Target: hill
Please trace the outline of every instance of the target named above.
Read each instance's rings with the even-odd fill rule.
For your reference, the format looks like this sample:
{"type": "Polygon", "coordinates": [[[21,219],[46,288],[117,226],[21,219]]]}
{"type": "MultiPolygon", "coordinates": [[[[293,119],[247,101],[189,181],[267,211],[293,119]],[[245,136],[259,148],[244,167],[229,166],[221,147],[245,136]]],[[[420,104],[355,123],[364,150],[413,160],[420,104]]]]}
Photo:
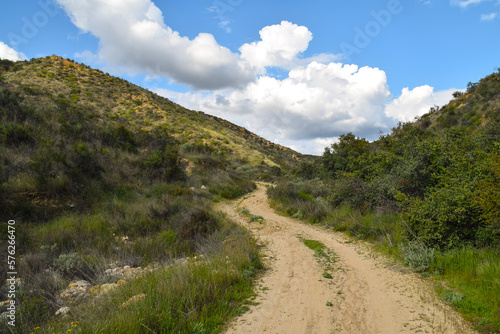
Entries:
{"type": "MultiPolygon", "coordinates": [[[[245,177],[256,179],[264,179],[285,173],[298,166],[305,157],[287,148],[275,144],[225,120],[199,112],[188,110],[149,91],[81,64],[54,56],[15,63],[5,60],[1,61],[0,84],[3,107],[1,133],[5,151],[2,170],[10,172],[9,176],[4,172],[4,187],[9,184],[9,194],[42,193],[47,189],[34,186],[37,182],[45,187],[60,176],[57,170],[41,170],[45,168],[56,168],[53,164],[67,165],[69,161],[61,162],[61,155],[72,150],[69,146],[82,144],[79,154],[88,155],[104,164],[126,157],[119,152],[128,152],[146,159],[154,159],[160,143],[154,144],[163,134],[178,145],[176,165],[189,174],[192,167],[208,164],[221,164],[245,177]],[[10,163],[22,156],[25,161],[37,156],[44,161],[33,162],[26,168],[11,168],[10,163]],[[47,154],[52,154],[50,167],[47,154]]],[[[152,160],[144,163],[153,164],[152,160]]],[[[95,168],[90,165],[84,168],[95,168]]]]}
{"type": "Polygon", "coordinates": [[[138,86],[73,61],[55,56],[13,63],[3,59],[2,88],[21,94],[25,100],[44,106],[57,105],[61,109],[79,110],[102,122],[123,124],[135,131],[150,131],[160,125],[166,127],[171,135],[181,143],[206,144],[226,154],[231,161],[248,159],[251,164],[259,164],[263,161],[274,166],[279,166],[285,169],[300,159],[301,154],[271,142],[227,121],[199,112],[189,110],[138,86]]]}
{"type": "Polygon", "coordinates": [[[500,71],[489,75],[476,83],[468,82],[466,93],[458,91],[453,94],[454,98],[451,102],[441,108],[437,107],[432,108],[428,113],[420,117],[415,124],[426,129],[432,129],[436,131],[454,127],[464,126],[470,129],[477,129],[485,126],[500,111],[500,71]]]}
{"type": "MultiPolygon", "coordinates": [[[[224,198],[236,198],[254,189],[254,180],[268,180],[291,171],[308,158],[289,149],[275,144],[225,120],[185,108],[136,85],[67,59],[52,57],[15,62],[0,60],[0,225],[2,245],[15,241],[16,249],[14,267],[21,282],[16,287],[17,315],[16,332],[27,333],[40,326],[43,332],[66,332],[69,322],[91,332],[141,332],[145,328],[158,332],[192,332],[203,327],[208,332],[218,332],[226,319],[241,311],[241,303],[249,295],[255,271],[261,267],[257,248],[246,232],[212,209],[212,204],[224,198]],[[127,321],[139,317],[135,309],[123,312],[119,305],[140,294],[148,296],[140,316],[149,319],[140,324],[127,321]],[[134,279],[134,284],[124,284],[109,298],[99,298],[95,307],[92,296],[131,279],[130,268],[138,272],[157,270],[147,277],[134,279]],[[187,258],[202,255],[197,267],[179,265],[187,258]],[[189,294],[203,299],[185,303],[189,294]],[[66,318],[55,317],[56,311],[69,313],[66,318]],[[15,221],[15,232],[7,221],[15,221]]],[[[10,291],[6,284],[0,288],[0,302],[6,300],[10,291]]],[[[4,321],[8,315],[7,302],[0,305],[4,321]]],[[[7,258],[7,247],[1,247],[0,256],[7,258]]],[[[2,271],[0,278],[4,283],[8,272],[2,271]]]]}

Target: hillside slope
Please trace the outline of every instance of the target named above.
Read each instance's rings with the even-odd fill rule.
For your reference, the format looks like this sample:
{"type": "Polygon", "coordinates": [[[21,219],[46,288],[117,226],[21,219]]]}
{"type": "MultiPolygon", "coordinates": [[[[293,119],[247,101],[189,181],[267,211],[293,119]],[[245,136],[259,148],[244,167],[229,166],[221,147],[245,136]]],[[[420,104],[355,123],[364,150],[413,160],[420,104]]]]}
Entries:
{"type": "Polygon", "coordinates": [[[430,112],[420,117],[415,124],[423,128],[435,130],[441,130],[453,127],[464,126],[470,129],[476,129],[484,126],[491,121],[500,110],[500,71],[487,76],[476,83],[469,82],[467,90],[463,93],[458,91],[454,93],[454,99],[449,103],[441,108],[431,108],[430,112]]]}
{"type": "Polygon", "coordinates": [[[18,92],[29,102],[49,106],[54,104],[64,109],[81,110],[101,122],[124,124],[136,131],[150,131],[160,125],[165,126],[171,135],[182,143],[204,143],[223,153],[231,160],[246,160],[255,165],[263,162],[286,169],[295,165],[302,155],[292,150],[273,143],[225,120],[187,109],[169,100],[128,82],[75,62],[55,56],[49,57],[14,63],[4,60],[1,68],[2,88],[18,92]]]}

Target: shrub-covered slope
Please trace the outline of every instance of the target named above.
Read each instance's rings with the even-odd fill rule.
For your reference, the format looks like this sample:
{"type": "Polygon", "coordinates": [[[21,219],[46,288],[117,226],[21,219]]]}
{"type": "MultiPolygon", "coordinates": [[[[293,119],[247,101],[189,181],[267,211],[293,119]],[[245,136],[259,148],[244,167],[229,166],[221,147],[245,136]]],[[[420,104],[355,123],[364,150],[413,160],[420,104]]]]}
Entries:
{"type": "Polygon", "coordinates": [[[271,177],[287,171],[300,163],[302,156],[291,150],[272,143],[240,127],[218,118],[186,109],[149,91],[81,64],[54,56],[17,63],[3,60],[0,67],[0,148],[2,152],[0,164],[0,176],[3,204],[11,209],[1,212],[13,219],[18,205],[25,205],[27,210],[36,210],[36,206],[44,206],[41,216],[64,204],[74,205],[76,200],[90,191],[92,187],[82,187],[89,182],[99,183],[102,179],[107,184],[118,184],[125,180],[127,185],[134,186],[147,182],[183,180],[196,168],[202,171],[189,179],[190,186],[205,185],[212,193],[227,197],[236,196],[239,192],[235,186],[222,186],[218,180],[226,177],[218,173],[211,173],[206,170],[227,170],[233,180],[271,177]]]}
{"type": "Polygon", "coordinates": [[[248,161],[253,165],[264,163],[286,169],[296,164],[301,157],[299,153],[268,141],[242,128],[224,120],[198,112],[189,110],[136,85],[93,69],[88,66],[54,56],[15,63],[3,59],[0,68],[3,88],[16,91],[28,100],[42,106],[56,106],[60,109],[77,110],[106,124],[123,124],[131,130],[149,132],[160,126],[167,129],[170,134],[182,143],[206,144],[226,156],[230,161],[239,160],[248,161]]]}

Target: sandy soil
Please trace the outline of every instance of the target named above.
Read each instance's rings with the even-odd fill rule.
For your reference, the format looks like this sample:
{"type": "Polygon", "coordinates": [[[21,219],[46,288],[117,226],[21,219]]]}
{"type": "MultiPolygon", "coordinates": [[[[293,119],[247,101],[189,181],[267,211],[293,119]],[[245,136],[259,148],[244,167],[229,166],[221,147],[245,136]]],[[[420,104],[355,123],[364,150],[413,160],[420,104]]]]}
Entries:
{"type": "Polygon", "coordinates": [[[345,234],[328,231],[323,228],[304,224],[294,219],[277,215],[268,204],[265,185],[259,184],[258,189],[240,201],[221,205],[221,209],[252,231],[253,235],[264,245],[265,264],[268,269],[259,280],[257,304],[230,324],[226,333],[283,333],[292,334],[311,333],[315,334],[328,333],[384,333],[475,333],[461,317],[436,296],[430,283],[402,266],[372,252],[369,245],[361,242],[352,242],[345,234]],[[303,242],[300,238],[320,241],[330,249],[336,260],[328,269],[303,242]],[[240,214],[242,208],[247,208],[251,214],[263,216],[264,222],[251,222],[240,214]],[[324,272],[332,273],[332,280],[323,276],[324,272]]]}

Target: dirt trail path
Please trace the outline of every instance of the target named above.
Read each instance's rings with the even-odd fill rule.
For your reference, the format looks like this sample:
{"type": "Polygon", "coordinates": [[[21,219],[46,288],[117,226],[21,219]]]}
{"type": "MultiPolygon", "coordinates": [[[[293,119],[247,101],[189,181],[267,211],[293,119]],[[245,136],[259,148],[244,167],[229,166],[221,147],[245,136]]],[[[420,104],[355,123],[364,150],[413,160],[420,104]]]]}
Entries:
{"type": "Polygon", "coordinates": [[[322,228],[306,225],[293,219],[277,215],[268,205],[265,185],[259,184],[258,189],[238,203],[224,204],[221,209],[251,230],[257,239],[265,245],[266,265],[268,269],[259,282],[259,295],[256,300],[258,305],[250,307],[250,311],[235,320],[229,327],[226,333],[285,333],[289,334],[354,333],[358,334],[425,333],[475,333],[460,317],[436,297],[431,286],[416,275],[388,260],[375,255],[361,242],[350,242],[344,234],[326,231],[322,228]],[[320,241],[334,253],[337,260],[328,271],[309,248],[302,242],[300,238],[320,241]],[[242,208],[247,208],[251,214],[263,216],[265,221],[248,223],[248,219],[239,214],[242,208]],[[332,279],[323,277],[324,272],[332,273],[332,279]]]}

